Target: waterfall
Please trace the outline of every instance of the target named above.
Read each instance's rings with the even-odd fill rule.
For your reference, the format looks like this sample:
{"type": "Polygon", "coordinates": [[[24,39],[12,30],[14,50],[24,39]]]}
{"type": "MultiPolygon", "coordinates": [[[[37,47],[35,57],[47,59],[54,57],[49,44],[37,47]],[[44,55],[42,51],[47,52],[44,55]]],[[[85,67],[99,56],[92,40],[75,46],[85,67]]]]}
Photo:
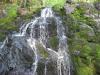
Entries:
{"type": "MultiPolygon", "coordinates": [[[[51,57],[51,60],[55,62],[57,67],[57,75],[70,75],[70,65],[71,67],[70,62],[69,53],[67,41],[67,38],[64,31],[65,31],[65,30],[62,23],[61,18],[56,16],[54,12],[53,13],[52,8],[44,8],[41,12],[41,16],[39,17],[35,17],[35,19],[32,19],[31,22],[28,23],[23,25],[22,26],[20,29],[19,33],[13,34],[12,33],[12,37],[18,38],[19,36],[20,38],[27,37],[25,38],[28,48],[29,46],[34,53],[34,58],[33,56],[34,61],[32,65],[31,64],[32,73],[30,74],[34,75],[37,75],[37,71],[39,60],[39,55],[37,45],[39,42],[42,45],[46,52],[48,52],[49,56],[50,59],[51,57]],[[48,18],[54,19],[55,23],[56,23],[57,31],[56,30],[57,34],[57,37],[59,41],[59,42],[58,46],[57,51],[51,48],[49,43],[49,39],[50,37],[48,28],[49,28],[48,18]]],[[[50,75],[47,73],[48,69],[47,65],[49,61],[47,61],[45,62],[44,75],[50,75]]],[[[3,49],[5,46],[7,41],[8,41],[7,37],[6,39],[2,45],[1,45],[0,49],[3,49]]]]}

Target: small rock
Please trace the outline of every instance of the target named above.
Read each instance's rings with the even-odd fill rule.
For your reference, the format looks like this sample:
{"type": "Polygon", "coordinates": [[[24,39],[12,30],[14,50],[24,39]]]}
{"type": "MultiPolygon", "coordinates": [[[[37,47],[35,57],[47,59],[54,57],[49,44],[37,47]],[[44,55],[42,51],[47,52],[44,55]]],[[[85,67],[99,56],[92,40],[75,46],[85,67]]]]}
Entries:
{"type": "Polygon", "coordinates": [[[24,16],[28,14],[28,10],[25,8],[19,8],[18,10],[18,14],[21,14],[19,15],[24,16]]]}
{"type": "Polygon", "coordinates": [[[80,53],[80,51],[74,51],[74,53],[73,54],[78,56],[80,53]]]}
{"type": "Polygon", "coordinates": [[[66,14],[72,14],[70,13],[74,12],[75,9],[76,8],[68,4],[67,3],[64,7],[66,11],[66,14]]]}

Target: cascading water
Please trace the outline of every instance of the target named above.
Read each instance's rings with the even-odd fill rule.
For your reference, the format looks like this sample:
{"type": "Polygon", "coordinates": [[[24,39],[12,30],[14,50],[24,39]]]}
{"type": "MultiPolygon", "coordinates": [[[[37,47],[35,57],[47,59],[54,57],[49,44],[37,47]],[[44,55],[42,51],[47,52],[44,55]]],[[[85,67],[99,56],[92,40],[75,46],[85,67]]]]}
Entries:
{"type": "MultiPolygon", "coordinates": [[[[56,69],[57,73],[54,75],[70,75],[70,61],[67,44],[67,38],[64,32],[65,30],[62,23],[61,19],[59,17],[55,16],[51,8],[46,8],[42,10],[41,15],[40,17],[37,17],[33,20],[27,24],[22,26],[20,29],[20,32],[12,35],[13,38],[20,38],[18,37],[22,38],[24,37],[26,41],[27,42],[21,43],[19,44],[21,45],[25,43],[27,43],[27,48],[31,47],[30,48],[29,50],[32,50],[34,53],[34,57],[31,59],[34,59],[33,64],[31,66],[31,70],[30,72],[32,73],[28,74],[24,74],[27,75],[38,75],[37,70],[38,70],[37,67],[38,69],[38,64],[40,60],[41,59],[39,54],[38,51],[39,51],[37,47],[37,44],[40,43],[41,45],[48,54],[49,54],[48,59],[50,59],[56,63],[56,69]],[[57,34],[57,37],[59,41],[57,42],[59,42],[58,46],[57,51],[51,48],[49,42],[50,35],[49,34],[49,27],[48,18],[54,19],[55,23],[56,23],[57,31],[56,30],[57,34]]],[[[45,64],[44,73],[40,75],[53,75],[51,74],[47,74],[50,73],[46,71],[48,71],[48,66],[47,66],[50,60],[48,60],[44,62],[45,64]]],[[[8,40],[7,37],[6,39],[1,47],[0,46],[1,52],[2,50],[5,46],[8,40]]],[[[18,39],[17,41],[14,43],[17,43],[18,39]]]]}

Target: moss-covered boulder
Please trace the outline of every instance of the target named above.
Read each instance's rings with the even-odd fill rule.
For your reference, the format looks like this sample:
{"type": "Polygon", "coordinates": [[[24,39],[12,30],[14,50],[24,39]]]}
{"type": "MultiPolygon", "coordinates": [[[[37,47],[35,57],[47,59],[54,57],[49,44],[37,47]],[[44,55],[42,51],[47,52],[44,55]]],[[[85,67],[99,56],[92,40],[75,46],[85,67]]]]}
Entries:
{"type": "Polygon", "coordinates": [[[78,32],[76,32],[76,36],[82,38],[86,39],[88,41],[95,41],[95,33],[93,29],[93,28],[88,25],[84,24],[82,24],[82,26],[81,24],[79,29],[81,30],[78,32]]]}
{"type": "MultiPolygon", "coordinates": [[[[98,37],[99,37],[98,33],[99,34],[97,30],[99,28],[96,28],[97,23],[95,22],[93,18],[85,16],[88,7],[84,8],[86,6],[82,6],[82,4],[80,4],[80,7],[77,7],[76,5],[74,12],[69,14],[66,14],[66,15],[66,19],[65,16],[64,16],[64,20],[63,20],[65,24],[65,29],[68,25],[68,29],[66,29],[66,33],[67,33],[66,35],[68,36],[68,40],[69,48],[73,64],[73,65],[75,69],[75,75],[93,75],[98,73],[98,75],[99,75],[99,70],[97,70],[97,73],[96,70],[97,69],[99,69],[99,60],[97,60],[95,59],[98,57],[94,56],[100,53],[98,51],[100,51],[100,50],[97,51],[95,50],[98,49],[99,46],[96,46],[97,43],[99,43],[100,45],[98,37]],[[98,63],[96,62],[98,61],[98,63]],[[98,68],[97,66],[98,65],[98,68]]],[[[65,15],[65,14],[62,14],[64,15],[65,15]]]]}

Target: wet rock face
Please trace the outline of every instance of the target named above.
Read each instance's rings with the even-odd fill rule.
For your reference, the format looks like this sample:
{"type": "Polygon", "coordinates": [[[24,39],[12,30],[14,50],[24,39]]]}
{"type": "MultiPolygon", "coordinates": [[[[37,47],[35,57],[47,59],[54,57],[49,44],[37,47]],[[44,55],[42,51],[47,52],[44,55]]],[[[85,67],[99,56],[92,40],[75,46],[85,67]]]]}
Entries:
{"type": "Polygon", "coordinates": [[[28,71],[19,70],[21,71],[15,70],[11,70],[13,71],[10,71],[6,74],[9,75],[33,75],[31,71],[26,72],[28,71]]]}
{"type": "Polygon", "coordinates": [[[37,71],[37,75],[44,75],[45,65],[45,63],[41,62],[39,62],[38,65],[37,71]]]}
{"type": "Polygon", "coordinates": [[[53,61],[49,61],[44,63],[45,62],[41,61],[38,63],[37,74],[38,75],[58,75],[57,72],[56,62],[55,64],[53,61]]]}
{"type": "Polygon", "coordinates": [[[18,69],[23,67],[24,68],[30,67],[30,65],[34,62],[33,58],[34,54],[31,49],[32,48],[29,48],[26,41],[24,37],[23,38],[21,37],[18,38],[8,37],[8,43],[6,43],[6,46],[2,49],[0,51],[1,55],[2,53],[1,57],[8,69],[10,70],[11,67],[12,69],[17,68],[18,69]]]}
{"type": "MultiPolygon", "coordinates": [[[[39,62],[38,65],[37,71],[36,75],[58,75],[57,72],[57,67],[54,65],[57,65],[53,62],[51,62],[51,61],[46,64],[46,62],[45,64],[43,60],[39,62]]],[[[5,75],[33,75],[31,70],[26,69],[28,70],[22,70],[24,69],[18,70],[14,69],[10,71],[5,75]]],[[[1,75],[1,74],[0,73],[0,75],[1,75]]]]}
{"type": "Polygon", "coordinates": [[[50,62],[47,64],[47,74],[50,75],[58,75],[57,73],[57,69],[56,65],[55,67],[56,63],[50,62]]]}
{"type": "Polygon", "coordinates": [[[5,75],[7,70],[6,66],[2,63],[0,63],[0,75],[5,75]]]}
{"type": "MultiPolygon", "coordinates": [[[[8,41],[5,46],[1,51],[0,49],[0,53],[2,53],[2,54],[1,58],[2,56],[5,64],[0,64],[0,75],[33,75],[31,69],[30,69],[32,64],[34,61],[34,54],[31,49],[28,45],[26,41],[27,37],[16,37],[9,35],[8,37],[8,41]],[[4,68],[4,65],[8,67],[4,68]],[[8,69],[8,70],[5,69],[9,68],[8,69]]],[[[49,75],[57,75],[57,69],[55,65],[57,64],[55,63],[51,60],[49,61],[51,62],[46,63],[46,59],[44,57],[42,61],[41,58],[38,64],[37,73],[37,75],[44,75],[45,73],[45,66],[47,69],[46,74],[49,75]]]]}

